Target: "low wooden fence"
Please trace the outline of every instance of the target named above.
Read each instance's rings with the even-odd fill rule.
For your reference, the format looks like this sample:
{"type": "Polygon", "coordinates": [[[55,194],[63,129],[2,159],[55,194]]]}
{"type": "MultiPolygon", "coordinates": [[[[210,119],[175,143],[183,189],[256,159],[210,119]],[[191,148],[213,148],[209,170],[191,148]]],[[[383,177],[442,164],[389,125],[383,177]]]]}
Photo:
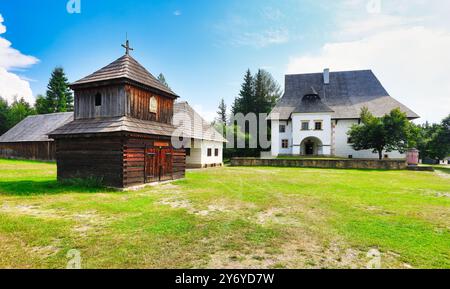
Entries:
{"type": "Polygon", "coordinates": [[[403,170],[407,168],[406,160],[386,160],[364,159],[271,159],[249,158],[231,158],[231,166],[262,166],[285,167],[298,167],[321,168],[353,169],[374,169],[397,170],[403,170]]]}

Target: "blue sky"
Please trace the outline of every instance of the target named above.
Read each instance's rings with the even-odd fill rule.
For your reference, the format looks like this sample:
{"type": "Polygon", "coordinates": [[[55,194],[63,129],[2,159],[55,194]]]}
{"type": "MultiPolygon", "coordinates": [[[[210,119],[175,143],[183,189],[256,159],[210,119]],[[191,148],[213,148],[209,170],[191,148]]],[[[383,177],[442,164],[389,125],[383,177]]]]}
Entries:
{"type": "Polygon", "coordinates": [[[259,67],[268,70],[282,85],[285,73],[318,72],[328,66],[332,70],[373,69],[391,94],[423,116],[423,120],[437,121],[450,112],[450,79],[445,70],[450,46],[449,23],[442,10],[450,7],[446,0],[427,4],[420,0],[345,0],[339,1],[287,0],[282,1],[262,0],[237,1],[233,0],[165,0],[157,1],[81,0],[81,14],[69,14],[66,9],[67,0],[15,1],[0,0],[0,87],[0,93],[7,96],[15,93],[28,96],[30,100],[37,94],[44,93],[52,68],[63,65],[70,81],[75,81],[110,63],[125,52],[121,46],[127,33],[136,59],[154,74],[164,73],[171,87],[207,118],[212,118],[222,96],[230,106],[239,89],[243,74],[248,67],[255,72],[259,67]],[[426,39],[428,44],[420,43],[419,39],[426,39]],[[410,40],[415,42],[413,49],[410,40]]]}

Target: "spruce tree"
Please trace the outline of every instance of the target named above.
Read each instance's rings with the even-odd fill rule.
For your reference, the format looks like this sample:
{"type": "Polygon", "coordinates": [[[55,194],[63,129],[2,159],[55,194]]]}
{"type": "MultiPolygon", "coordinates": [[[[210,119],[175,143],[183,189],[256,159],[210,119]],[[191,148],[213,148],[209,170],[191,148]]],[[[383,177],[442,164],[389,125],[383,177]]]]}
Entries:
{"type": "Polygon", "coordinates": [[[232,114],[242,113],[245,115],[252,111],[254,102],[254,80],[252,75],[250,69],[248,69],[244,77],[244,81],[241,87],[241,89],[238,97],[236,98],[232,107],[232,114]]]}
{"type": "Polygon", "coordinates": [[[46,99],[47,113],[73,111],[73,96],[71,91],[69,87],[69,84],[62,67],[58,67],[53,70],[49,83],[47,87],[46,99]]]}
{"type": "Polygon", "coordinates": [[[217,120],[223,124],[226,124],[227,122],[227,107],[223,98],[222,98],[218,108],[217,114],[218,114],[217,120]]]}
{"type": "Polygon", "coordinates": [[[168,88],[170,88],[166,80],[164,75],[161,72],[158,76],[158,81],[168,88]]]}

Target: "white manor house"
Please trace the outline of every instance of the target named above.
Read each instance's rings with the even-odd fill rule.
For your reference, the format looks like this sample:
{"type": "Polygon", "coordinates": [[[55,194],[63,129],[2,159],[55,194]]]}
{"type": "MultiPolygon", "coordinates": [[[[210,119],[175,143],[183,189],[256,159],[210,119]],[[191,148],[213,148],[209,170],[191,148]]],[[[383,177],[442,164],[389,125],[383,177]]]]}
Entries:
{"type": "MultiPolygon", "coordinates": [[[[326,68],[323,73],[285,75],[285,93],[270,114],[272,137],[271,152],[272,156],[289,155],[312,156],[332,156],[350,158],[378,158],[378,155],[369,150],[355,151],[347,134],[352,125],[360,123],[360,112],[363,107],[367,107],[372,114],[379,117],[384,115],[397,108],[406,113],[410,120],[420,117],[407,107],[391,97],[371,70],[336,72],[331,72],[326,68]]],[[[384,158],[405,158],[405,155],[396,151],[384,153],[384,158]]]]}

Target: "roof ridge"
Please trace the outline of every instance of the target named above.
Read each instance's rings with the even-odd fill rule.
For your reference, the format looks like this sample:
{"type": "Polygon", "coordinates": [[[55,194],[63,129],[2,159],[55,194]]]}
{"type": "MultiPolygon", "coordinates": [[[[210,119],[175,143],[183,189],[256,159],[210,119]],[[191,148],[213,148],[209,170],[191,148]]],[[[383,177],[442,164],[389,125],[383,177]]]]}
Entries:
{"type": "Polygon", "coordinates": [[[164,85],[149,71],[146,68],[130,55],[124,55],[107,65],[83,78],[72,83],[70,87],[75,87],[79,85],[84,85],[92,83],[113,80],[119,80],[124,78],[145,86],[161,91],[175,97],[179,96],[168,87],[164,85]]]}
{"type": "MultiPolygon", "coordinates": [[[[373,70],[371,69],[360,69],[358,70],[344,70],[334,71],[330,71],[330,74],[344,73],[357,72],[372,72],[373,74],[373,70]]],[[[311,72],[309,73],[297,73],[287,74],[284,76],[290,76],[307,75],[318,75],[318,74],[322,75],[324,73],[322,72],[311,72]]]]}

